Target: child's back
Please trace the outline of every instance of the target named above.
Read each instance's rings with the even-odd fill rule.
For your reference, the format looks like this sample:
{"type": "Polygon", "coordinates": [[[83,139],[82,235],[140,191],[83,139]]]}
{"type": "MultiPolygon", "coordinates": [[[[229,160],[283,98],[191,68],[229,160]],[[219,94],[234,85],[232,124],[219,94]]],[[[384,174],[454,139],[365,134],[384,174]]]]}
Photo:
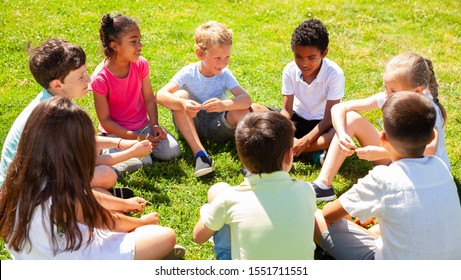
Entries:
{"type": "Polygon", "coordinates": [[[316,207],[314,190],[308,183],[291,177],[288,172],[291,168],[293,159],[293,143],[294,127],[292,122],[279,113],[271,112],[256,112],[246,115],[237,126],[236,135],[236,142],[239,156],[244,166],[253,174],[245,179],[239,186],[222,188],[218,183],[209,190],[209,204],[205,204],[201,211],[201,219],[197,224],[194,230],[194,241],[203,243],[214,234],[215,250],[218,259],[226,259],[220,257],[222,252],[227,252],[231,246],[232,259],[313,259],[315,245],[313,241],[314,223],[314,215],[316,207]],[[227,224],[230,228],[230,234],[224,234],[228,231],[227,224]]]}

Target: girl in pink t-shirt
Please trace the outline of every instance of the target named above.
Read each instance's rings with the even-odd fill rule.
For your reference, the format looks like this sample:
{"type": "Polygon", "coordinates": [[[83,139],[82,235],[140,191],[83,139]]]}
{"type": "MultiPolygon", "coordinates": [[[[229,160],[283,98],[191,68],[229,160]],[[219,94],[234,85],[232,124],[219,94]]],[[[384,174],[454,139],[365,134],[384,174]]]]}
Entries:
{"type": "MultiPolygon", "coordinates": [[[[91,78],[90,88],[94,93],[95,108],[100,123],[99,127],[103,135],[120,137],[126,139],[149,139],[154,146],[152,153],[154,157],[164,160],[168,160],[179,155],[180,150],[178,142],[171,134],[158,124],[158,113],[156,99],[153,92],[149,76],[149,65],[147,60],[140,55],[142,48],[140,30],[137,24],[133,19],[119,14],[113,17],[106,13],[101,20],[100,36],[106,57],[102,63],[97,66],[91,78]]],[[[121,167],[122,171],[133,171],[144,164],[152,164],[150,156],[138,159],[132,159],[121,167]]],[[[116,152],[113,148],[109,153],[116,152]]]]}

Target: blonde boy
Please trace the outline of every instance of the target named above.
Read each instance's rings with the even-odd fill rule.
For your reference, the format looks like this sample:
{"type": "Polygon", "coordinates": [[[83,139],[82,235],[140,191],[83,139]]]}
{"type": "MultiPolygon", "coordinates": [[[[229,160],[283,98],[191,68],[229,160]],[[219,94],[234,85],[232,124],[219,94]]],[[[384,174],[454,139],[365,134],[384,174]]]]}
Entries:
{"type": "Polygon", "coordinates": [[[249,95],[239,84],[228,68],[233,40],[233,32],[222,24],[215,21],[211,21],[198,27],[195,32],[195,51],[199,61],[185,66],[162,88],[158,91],[157,98],[158,103],[173,111],[173,118],[176,127],[188,143],[195,157],[195,169],[194,176],[199,177],[213,172],[213,162],[202,144],[200,139],[210,139],[218,141],[228,141],[233,139],[236,125],[245,115],[251,111],[252,101],[249,95]],[[230,100],[226,95],[230,91],[234,97],[230,100]]]}

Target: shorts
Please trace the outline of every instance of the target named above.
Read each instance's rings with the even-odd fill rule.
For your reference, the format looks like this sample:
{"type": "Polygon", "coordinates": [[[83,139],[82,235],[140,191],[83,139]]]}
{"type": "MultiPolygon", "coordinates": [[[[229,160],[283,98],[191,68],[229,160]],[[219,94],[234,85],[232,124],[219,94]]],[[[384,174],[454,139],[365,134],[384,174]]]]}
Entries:
{"type": "Polygon", "coordinates": [[[327,252],[337,260],[374,260],[375,256],[376,242],[377,238],[368,234],[352,222],[346,219],[342,219],[337,222],[328,225],[328,229],[323,232],[320,247],[327,252]]]}
{"type": "MultiPolygon", "coordinates": [[[[232,126],[227,122],[226,117],[227,111],[216,113],[208,113],[204,110],[200,110],[197,115],[193,120],[195,128],[200,139],[207,139],[224,142],[234,138],[235,136],[235,131],[236,127],[232,126]]],[[[175,123],[175,129],[178,135],[182,136],[181,132],[180,132],[175,123]]]]}
{"type": "Polygon", "coordinates": [[[293,112],[291,119],[295,126],[295,138],[299,139],[303,137],[309,133],[321,120],[307,120],[303,118],[294,112],[293,112]]]}

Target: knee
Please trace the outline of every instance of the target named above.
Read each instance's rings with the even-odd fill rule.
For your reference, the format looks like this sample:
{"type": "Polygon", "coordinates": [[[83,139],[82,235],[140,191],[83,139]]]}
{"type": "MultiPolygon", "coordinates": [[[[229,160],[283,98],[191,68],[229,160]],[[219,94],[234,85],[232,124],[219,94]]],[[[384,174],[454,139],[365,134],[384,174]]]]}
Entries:
{"type": "Polygon", "coordinates": [[[232,126],[237,126],[238,122],[247,114],[249,113],[249,110],[234,110],[232,111],[228,111],[226,115],[226,119],[228,123],[232,126]]]}
{"type": "Polygon", "coordinates": [[[190,97],[189,93],[185,90],[177,90],[177,91],[173,93],[173,95],[179,98],[185,99],[189,99],[190,97]]]}
{"type": "Polygon", "coordinates": [[[93,187],[97,187],[105,189],[109,189],[113,187],[116,183],[118,178],[116,173],[111,167],[103,165],[102,165],[95,167],[95,171],[94,176],[92,181],[92,185],[93,187]]]}

